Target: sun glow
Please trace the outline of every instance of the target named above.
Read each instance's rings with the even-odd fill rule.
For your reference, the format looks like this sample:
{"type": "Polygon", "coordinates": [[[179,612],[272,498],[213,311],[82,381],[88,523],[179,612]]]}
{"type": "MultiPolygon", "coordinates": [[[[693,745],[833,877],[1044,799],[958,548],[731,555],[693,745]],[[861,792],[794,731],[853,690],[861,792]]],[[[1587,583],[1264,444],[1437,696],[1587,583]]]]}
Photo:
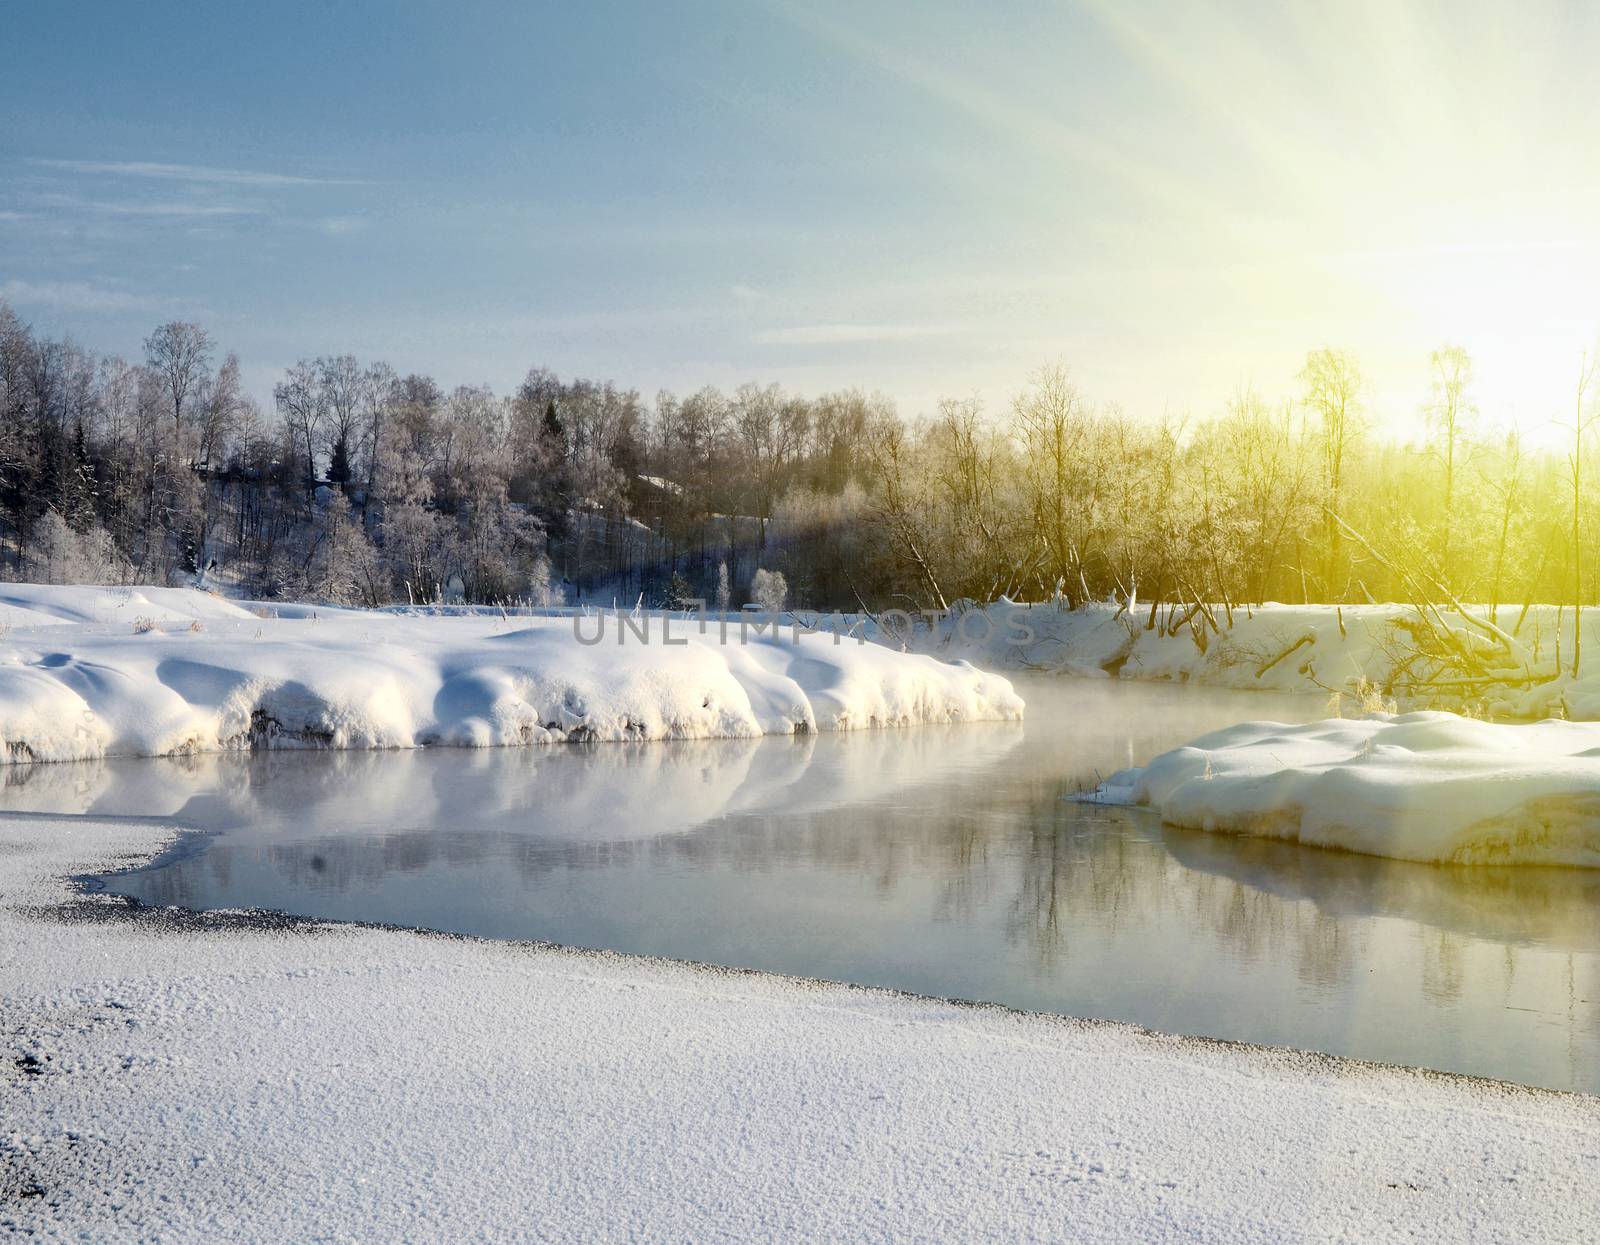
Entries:
{"type": "MultiPolygon", "coordinates": [[[[1377,425],[1397,436],[1409,435],[1426,388],[1428,353],[1446,343],[1462,344],[1474,358],[1478,402],[1485,421],[1542,439],[1552,420],[1565,416],[1582,351],[1594,349],[1600,322],[1600,181],[1594,111],[1584,92],[1583,52],[1598,31],[1594,15],[1415,4],[1304,5],[1246,13],[1187,10],[1139,16],[1109,2],[1095,6],[1100,26],[1142,65],[1168,99],[1168,130],[1159,144],[1135,141],[1146,171],[1160,166],[1163,178],[1139,177],[1138,194],[1164,198],[1165,230],[1143,229],[1142,250],[1206,272],[1155,314],[1171,321],[1233,326],[1225,348],[1197,365],[1213,389],[1230,369],[1276,386],[1308,348],[1337,343],[1361,356],[1377,425]]],[[[1189,396],[1204,404],[1202,383],[1189,396]]]]}

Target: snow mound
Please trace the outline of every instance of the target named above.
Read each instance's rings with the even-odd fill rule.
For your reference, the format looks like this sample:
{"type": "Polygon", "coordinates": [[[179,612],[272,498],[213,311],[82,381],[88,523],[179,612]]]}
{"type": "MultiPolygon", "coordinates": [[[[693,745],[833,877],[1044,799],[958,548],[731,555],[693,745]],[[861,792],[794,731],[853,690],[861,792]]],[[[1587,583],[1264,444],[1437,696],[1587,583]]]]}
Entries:
{"type": "Polygon", "coordinates": [[[137,587],[71,586],[18,583],[0,583],[0,627],[26,627],[67,624],[132,624],[142,619],[156,624],[250,618],[251,612],[222,598],[195,589],[146,586],[137,587]]]}
{"type": "Polygon", "coordinates": [[[14,629],[0,639],[0,761],[69,760],[118,755],[154,756],[260,747],[403,748],[427,745],[496,746],[565,741],[709,738],[1020,718],[1024,707],[1008,681],[969,666],[818,635],[699,626],[684,619],[557,618],[553,619],[404,618],[355,611],[324,618],[269,619],[223,617],[203,625],[105,627],[56,625],[14,629]]]}
{"type": "Polygon", "coordinates": [[[1438,711],[1293,725],[1254,721],[1217,731],[1155,758],[1148,766],[1115,774],[1087,800],[1147,805],[1176,827],[1259,836],[1414,861],[1465,864],[1520,864],[1600,867],[1600,725],[1553,720],[1521,725],[1489,724],[1438,711]]]}

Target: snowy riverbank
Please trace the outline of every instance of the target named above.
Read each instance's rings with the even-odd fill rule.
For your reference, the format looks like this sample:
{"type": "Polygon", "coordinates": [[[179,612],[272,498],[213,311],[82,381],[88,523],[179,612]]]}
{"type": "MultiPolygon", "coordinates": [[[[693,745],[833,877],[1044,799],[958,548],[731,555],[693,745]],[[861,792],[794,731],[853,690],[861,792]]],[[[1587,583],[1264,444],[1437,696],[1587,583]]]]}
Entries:
{"type": "MultiPolygon", "coordinates": [[[[1402,708],[1463,710],[1493,718],[1600,720],[1600,609],[1585,611],[1581,669],[1572,677],[1572,613],[1545,606],[1501,611],[1497,624],[1475,607],[1473,624],[1445,611],[1452,646],[1482,657],[1511,681],[1462,677],[1416,656],[1417,614],[1405,605],[1214,608],[1215,630],[1185,610],[1013,603],[963,604],[940,616],[786,613],[779,643],[762,616],[606,611],[562,608],[502,612],[490,607],[420,607],[373,611],[300,604],[235,602],[189,589],[0,584],[0,741],[37,694],[81,723],[85,707],[47,684],[66,684],[81,700],[143,698],[167,737],[151,738],[150,728],[113,746],[139,751],[235,746],[270,728],[275,743],[343,741],[343,746],[409,746],[413,743],[510,743],[591,735],[602,738],[747,736],[795,730],[1017,717],[1021,709],[1002,678],[950,666],[1178,682],[1317,695],[1337,714],[1392,702],[1402,708]],[[309,639],[331,659],[296,668],[281,642],[309,639]],[[71,666],[79,636],[95,637],[99,674],[71,666]],[[791,643],[795,624],[820,631],[791,643]],[[905,662],[903,649],[940,663],[905,662]],[[1504,652],[1483,623],[1506,634],[1504,652]]],[[[94,755],[95,740],[43,740],[61,755],[94,755]]]]}
{"type": "Polygon", "coordinates": [[[135,914],[110,901],[74,897],[62,874],[142,861],[172,837],[156,825],[0,817],[0,1005],[9,1057],[0,1076],[0,1226],[45,1236],[221,1239],[736,1239],[1191,1240],[1584,1239],[1597,1229],[1591,1190],[1600,1172],[1600,1101],[1273,1050],[1164,1038],[1125,1028],[606,954],[226,915],[135,914]]]}
{"type": "Polygon", "coordinates": [[[1510,681],[1461,677],[1417,656],[1417,611],[1400,604],[1350,606],[1270,604],[1256,609],[1211,607],[1215,630],[1190,610],[1140,607],[1131,613],[1110,605],[1090,605],[1073,610],[1052,602],[1025,604],[1002,601],[983,606],[959,606],[930,627],[920,618],[910,646],[938,656],[965,659],[990,670],[1037,670],[1084,676],[1195,682],[1233,688],[1302,692],[1341,698],[1346,709],[1384,688],[1407,708],[1468,708],[1493,717],[1600,719],[1600,608],[1583,612],[1583,660],[1576,679],[1570,670],[1573,636],[1572,611],[1546,606],[1502,609],[1492,624],[1485,608],[1471,607],[1472,622],[1442,610],[1432,624],[1448,632],[1450,645],[1497,667],[1510,681]],[[1502,632],[1507,642],[1501,646],[1492,629],[1502,632]]]}
{"type": "Polygon", "coordinates": [[[1512,725],[1483,723],[1444,713],[1419,712],[1297,725],[1253,721],[1213,732],[1155,758],[1146,766],[1111,776],[1088,800],[1147,805],[1173,826],[1258,836],[1408,860],[1462,864],[1534,864],[1600,867],[1600,724],[1554,721],[1512,725]]]}
{"type": "Polygon", "coordinates": [[[494,746],[564,741],[727,737],[1020,718],[1024,706],[1007,681],[963,663],[904,653],[848,639],[662,617],[407,617],[364,611],[295,611],[296,617],[266,617],[205,594],[180,590],[123,590],[6,585],[0,591],[9,625],[0,636],[0,761],[79,759],[107,755],[153,756],[256,746],[409,747],[428,745],[494,746]]]}

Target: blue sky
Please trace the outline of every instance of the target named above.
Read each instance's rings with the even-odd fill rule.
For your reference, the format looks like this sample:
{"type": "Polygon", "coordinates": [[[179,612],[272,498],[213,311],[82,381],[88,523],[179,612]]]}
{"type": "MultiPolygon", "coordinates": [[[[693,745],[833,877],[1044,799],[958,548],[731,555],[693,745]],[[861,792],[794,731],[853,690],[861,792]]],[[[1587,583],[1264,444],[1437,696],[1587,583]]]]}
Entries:
{"type": "Polygon", "coordinates": [[[770,379],[807,391],[849,384],[885,390],[914,414],[944,395],[979,392],[998,410],[1039,363],[1067,361],[1091,396],[1145,416],[1214,413],[1239,383],[1287,394],[1306,350],[1328,343],[1358,350],[1373,380],[1373,411],[1401,427],[1420,399],[1429,349],[1460,340],[1477,355],[1486,408],[1500,418],[1547,423],[1579,347],[1593,339],[1600,262],[1593,94],[1584,68],[1599,53],[1596,19],[1577,6],[1067,4],[597,3],[578,4],[7,4],[0,100],[0,290],[37,328],[131,355],[154,322],[198,318],[243,359],[252,389],[265,397],[275,373],[301,355],[348,351],[455,382],[512,386],[533,363],[654,389],[770,379]]]}

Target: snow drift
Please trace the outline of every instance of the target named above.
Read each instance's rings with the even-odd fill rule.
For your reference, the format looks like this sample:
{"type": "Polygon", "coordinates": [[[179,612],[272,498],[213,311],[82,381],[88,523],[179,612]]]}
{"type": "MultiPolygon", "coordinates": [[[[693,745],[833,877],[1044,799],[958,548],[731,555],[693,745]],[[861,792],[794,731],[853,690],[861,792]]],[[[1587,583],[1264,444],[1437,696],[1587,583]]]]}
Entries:
{"type": "Polygon", "coordinates": [[[676,619],[558,618],[407,618],[345,610],[326,617],[260,618],[196,592],[150,605],[154,612],[100,624],[91,589],[33,589],[24,608],[56,615],[51,623],[13,628],[0,637],[0,761],[64,760],[116,755],[152,756],[269,746],[380,748],[431,745],[494,746],[565,741],[727,737],[1020,718],[1024,706],[1008,681],[961,662],[946,662],[825,635],[758,632],[676,619]],[[59,617],[70,603],[78,620],[59,617]]]}
{"type": "Polygon", "coordinates": [[[1521,725],[1489,724],[1437,711],[1292,725],[1255,721],[1217,731],[1155,758],[1147,767],[1117,773],[1086,799],[1151,806],[1169,825],[1266,837],[1415,861],[1472,864],[1538,864],[1600,867],[1600,725],[1553,720],[1521,725]]]}
{"type": "Polygon", "coordinates": [[[0,636],[11,629],[70,624],[132,624],[143,621],[154,624],[248,618],[254,617],[247,608],[211,594],[187,588],[70,586],[21,583],[0,583],[0,636]]]}

